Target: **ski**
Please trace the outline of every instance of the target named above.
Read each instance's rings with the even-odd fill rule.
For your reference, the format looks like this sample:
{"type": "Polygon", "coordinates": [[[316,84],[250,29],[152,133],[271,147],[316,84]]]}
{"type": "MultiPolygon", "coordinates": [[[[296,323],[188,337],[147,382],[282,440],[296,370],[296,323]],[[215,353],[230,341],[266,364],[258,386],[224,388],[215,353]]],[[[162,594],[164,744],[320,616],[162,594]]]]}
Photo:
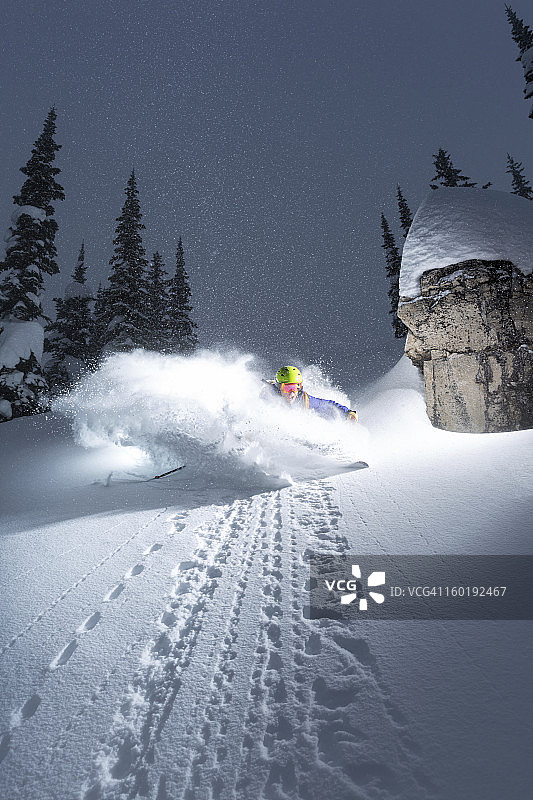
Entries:
{"type": "MultiPolygon", "coordinates": [[[[184,464],[178,467],[161,474],[153,476],[149,478],[143,478],[133,473],[122,473],[122,475],[127,474],[131,475],[133,479],[124,479],[119,477],[118,479],[113,481],[113,483],[140,483],[149,482],[172,474],[183,469],[186,465],[184,464]]],[[[103,484],[109,488],[112,484],[112,477],[114,473],[110,472],[103,484]]]]}

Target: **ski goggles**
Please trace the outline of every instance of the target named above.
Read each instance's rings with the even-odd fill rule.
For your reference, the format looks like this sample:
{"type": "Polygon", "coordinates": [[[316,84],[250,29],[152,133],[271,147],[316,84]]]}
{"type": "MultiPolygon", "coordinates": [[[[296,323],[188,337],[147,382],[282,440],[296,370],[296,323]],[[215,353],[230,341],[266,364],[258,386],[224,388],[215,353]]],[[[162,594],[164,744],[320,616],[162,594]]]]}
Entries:
{"type": "Polygon", "coordinates": [[[302,384],[298,383],[282,383],[280,386],[280,392],[289,394],[294,392],[298,392],[301,390],[302,384]]]}

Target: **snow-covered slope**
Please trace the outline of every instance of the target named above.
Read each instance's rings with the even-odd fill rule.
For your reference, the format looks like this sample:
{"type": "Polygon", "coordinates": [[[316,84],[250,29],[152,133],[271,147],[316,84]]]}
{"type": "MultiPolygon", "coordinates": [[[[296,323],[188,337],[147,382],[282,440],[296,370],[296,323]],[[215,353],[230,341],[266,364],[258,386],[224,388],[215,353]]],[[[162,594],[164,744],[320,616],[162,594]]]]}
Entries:
{"type": "MultiPolygon", "coordinates": [[[[185,381],[181,361],[134,353],[120,358],[61,405],[74,422],[78,444],[61,414],[16,420],[1,426],[4,512],[2,563],[0,797],[10,800],[59,798],[248,799],[485,798],[527,796],[533,775],[529,753],[533,698],[530,686],[532,622],[399,622],[310,620],[306,612],[309,553],[531,553],[533,432],[475,436],[434,431],[426,419],[418,376],[406,358],[385,378],[359,395],[358,409],[363,426],[348,442],[338,442],[341,427],[325,432],[311,416],[290,426],[282,415],[254,414],[252,398],[259,378],[246,358],[237,363],[240,390],[235,393],[223,359],[210,357],[216,379],[210,400],[201,392],[205,361],[194,361],[185,381]],[[337,458],[354,456],[363,445],[371,469],[334,476],[337,458]],[[155,482],[137,482],[134,477],[171,465],[176,458],[189,464],[183,471],[155,482]],[[189,393],[195,385],[201,399],[194,404],[189,393]]],[[[319,392],[328,388],[309,371],[319,392]]]]}

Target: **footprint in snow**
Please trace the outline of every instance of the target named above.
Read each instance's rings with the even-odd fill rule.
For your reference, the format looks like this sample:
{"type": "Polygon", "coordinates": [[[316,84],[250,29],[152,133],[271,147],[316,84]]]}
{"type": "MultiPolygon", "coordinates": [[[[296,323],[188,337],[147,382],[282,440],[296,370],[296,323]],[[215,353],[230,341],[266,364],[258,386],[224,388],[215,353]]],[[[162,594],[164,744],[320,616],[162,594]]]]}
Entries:
{"type": "Polygon", "coordinates": [[[121,594],[124,589],[124,583],[119,583],[112,587],[109,591],[104,598],[103,602],[109,602],[117,598],[121,594]]]}
{"type": "Polygon", "coordinates": [[[356,639],[334,631],[332,637],[335,643],[353,656],[362,665],[377,669],[376,658],[371,652],[367,642],[363,639],[356,639]]]}
{"type": "Polygon", "coordinates": [[[68,644],[63,649],[50,664],[49,669],[54,670],[61,666],[65,665],[69,660],[73,654],[77,647],[77,640],[74,639],[68,644]]]}
{"type": "Polygon", "coordinates": [[[1,734],[0,745],[0,764],[8,754],[11,740],[11,736],[9,732],[4,732],[6,733],[1,734]]]}
{"type": "Polygon", "coordinates": [[[305,644],[305,653],[309,655],[316,655],[321,652],[322,646],[320,635],[316,633],[312,633],[308,638],[305,644]]]}
{"type": "Polygon", "coordinates": [[[84,621],[75,632],[79,634],[87,632],[93,629],[99,622],[101,618],[101,613],[97,611],[92,614],[84,620],[84,621]]]}
{"type": "Polygon", "coordinates": [[[139,563],[134,566],[128,571],[124,577],[124,579],[128,579],[136,576],[143,572],[145,568],[144,565],[139,563]]]}
{"type": "Polygon", "coordinates": [[[354,702],[355,696],[360,690],[360,688],[352,685],[347,685],[340,687],[332,686],[328,686],[323,677],[317,677],[313,683],[312,687],[315,697],[315,701],[317,705],[330,709],[344,708],[354,702]]]}
{"type": "Polygon", "coordinates": [[[20,717],[22,721],[30,719],[36,712],[38,708],[41,703],[41,697],[37,694],[35,694],[30,697],[22,707],[20,711],[20,717]]]}
{"type": "Polygon", "coordinates": [[[41,698],[38,694],[34,694],[25,702],[23,706],[11,715],[11,728],[12,730],[19,727],[24,722],[34,716],[41,703],[41,698]]]}
{"type": "Polygon", "coordinates": [[[149,555],[154,552],[160,550],[164,546],[160,543],[154,543],[144,551],[143,555],[145,556],[149,555]]]}
{"type": "Polygon", "coordinates": [[[172,573],[172,577],[174,577],[181,572],[188,571],[200,566],[199,562],[195,560],[184,560],[177,565],[174,569],[172,573]]]}
{"type": "Polygon", "coordinates": [[[161,615],[160,620],[162,624],[169,628],[173,627],[177,623],[177,618],[172,612],[166,611],[161,615]]]}

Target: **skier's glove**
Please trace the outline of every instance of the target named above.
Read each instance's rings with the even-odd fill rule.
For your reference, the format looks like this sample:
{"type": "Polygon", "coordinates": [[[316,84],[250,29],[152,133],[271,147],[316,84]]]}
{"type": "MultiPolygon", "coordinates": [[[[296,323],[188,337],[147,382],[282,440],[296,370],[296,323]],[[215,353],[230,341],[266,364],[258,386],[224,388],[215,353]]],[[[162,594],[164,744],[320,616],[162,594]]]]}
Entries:
{"type": "Polygon", "coordinates": [[[356,411],[351,410],[347,412],[346,416],[349,421],[353,422],[357,422],[358,420],[356,411]]]}

